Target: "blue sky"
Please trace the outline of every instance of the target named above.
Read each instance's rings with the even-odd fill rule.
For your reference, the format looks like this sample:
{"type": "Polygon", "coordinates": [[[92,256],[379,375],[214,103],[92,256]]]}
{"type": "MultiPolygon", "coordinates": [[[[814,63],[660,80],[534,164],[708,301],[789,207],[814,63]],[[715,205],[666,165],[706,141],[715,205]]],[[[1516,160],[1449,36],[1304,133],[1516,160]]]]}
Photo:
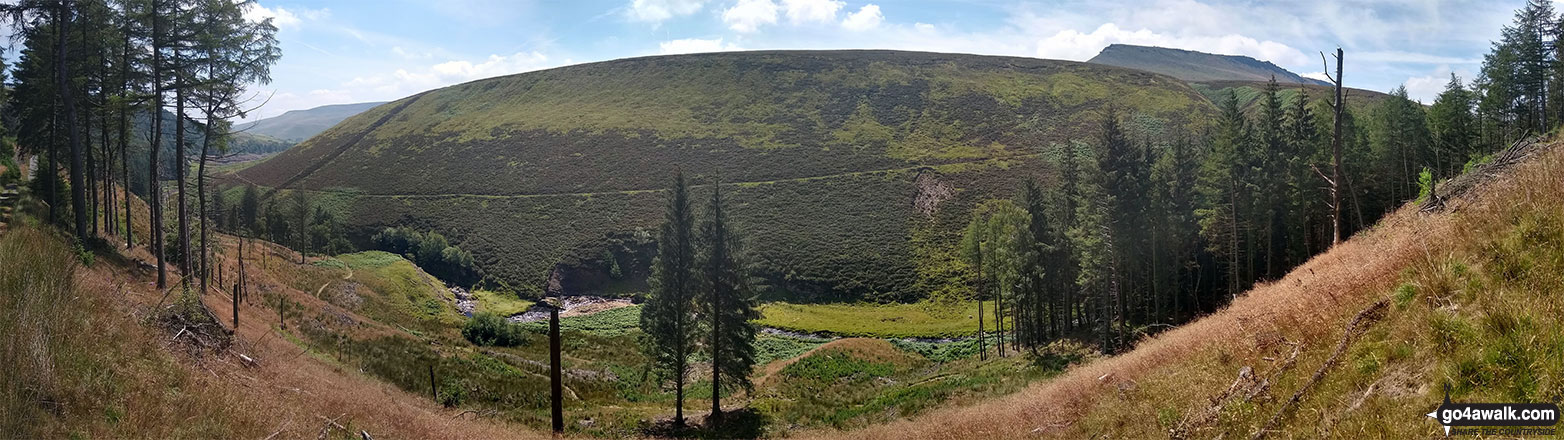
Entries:
{"type": "Polygon", "coordinates": [[[270,99],[251,119],[327,104],[390,100],[431,89],[482,78],[573,64],[644,55],[732,50],[787,49],[898,49],[1020,56],[1085,61],[1110,43],[1153,45],[1256,57],[1313,77],[1323,70],[1319,54],[1341,45],[1347,52],[1346,77],[1348,86],[1384,91],[1406,84],[1413,97],[1429,102],[1455,72],[1468,82],[1479,68],[1482,57],[1524,0],[1315,0],[1266,2],[1233,0],[965,1],[899,0],[542,0],[342,1],[262,0],[249,12],[252,18],[272,17],[277,26],[284,56],[273,69],[273,83],[253,88],[270,99]]]}

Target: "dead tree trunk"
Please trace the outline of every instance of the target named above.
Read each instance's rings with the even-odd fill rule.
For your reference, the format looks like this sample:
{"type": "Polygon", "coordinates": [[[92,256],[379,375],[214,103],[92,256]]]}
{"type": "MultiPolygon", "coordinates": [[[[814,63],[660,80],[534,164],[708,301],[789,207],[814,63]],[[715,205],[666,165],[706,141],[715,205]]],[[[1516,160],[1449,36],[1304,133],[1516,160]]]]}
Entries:
{"type": "MultiPolygon", "coordinates": [[[[1342,163],[1343,158],[1342,149],[1342,130],[1344,103],[1343,98],[1343,69],[1344,53],[1342,49],[1338,48],[1335,55],[1337,62],[1335,76],[1330,76],[1328,63],[1326,63],[1326,76],[1334,85],[1335,94],[1332,108],[1334,115],[1332,142],[1332,174],[1330,178],[1326,179],[1330,189],[1331,200],[1333,239],[1332,244],[1339,244],[1342,240],[1343,230],[1341,222],[1341,195],[1342,163]]],[[[1326,62],[1322,53],[1322,63],[1326,62]]]]}

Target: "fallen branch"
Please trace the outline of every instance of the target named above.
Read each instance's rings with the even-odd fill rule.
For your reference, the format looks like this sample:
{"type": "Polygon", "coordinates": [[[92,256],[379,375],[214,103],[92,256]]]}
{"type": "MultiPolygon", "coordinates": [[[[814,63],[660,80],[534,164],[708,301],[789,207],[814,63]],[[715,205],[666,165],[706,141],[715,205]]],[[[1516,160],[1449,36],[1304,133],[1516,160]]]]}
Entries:
{"type": "Polygon", "coordinates": [[[280,426],[278,430],[263,439],[264,440],[270,440],[278,435],[285,430],[290,423],[291,423],[291,419],[286,421],[280,426]]]}
{"type": "Polygon", "coordinates": [[[345,432],[352,432],[335,421],[343,417],[347,414],[345,413],[335,417],[337,418],[328,419],[323,416],[317,415],[317,417],[325,421],[321,430],[317,438],[321,440],[325,439],[329,433],[331,428],[335,427],[345,432]]]}
{"type": "Polygon", "coordinates": [[[1355,340],[1359,336],[1372,324],[1382,317],[1388,305],[1388,299],[1381,299],[1356,315],[1350,323],[1332,354],[1310,379],[1281,406],[1267,423],[1252,436],[1252,440],[1260,440],[1276,426],[1305,395],[1309,391],[1320,382],[1331,369],[1340,362],[1341,357],[1355,340]]]}

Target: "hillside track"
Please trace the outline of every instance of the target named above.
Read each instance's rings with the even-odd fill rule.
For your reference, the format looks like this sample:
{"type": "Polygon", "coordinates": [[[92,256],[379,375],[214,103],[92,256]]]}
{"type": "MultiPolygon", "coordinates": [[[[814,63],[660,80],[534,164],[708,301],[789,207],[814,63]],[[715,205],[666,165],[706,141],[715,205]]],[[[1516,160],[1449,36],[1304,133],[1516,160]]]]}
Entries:
{"type": "Polygon", "coordinates": [[[279,185],[269,190],[261,196],[263,200],[271,197],[280,189],[289,187],[332,162],[346,152],[350,150],[365,137],[397,115],[404,109],[426,94],[420,93],[409,98],[398,104],[364,130],[354,134],[350,138],[335,149],[330,151],[322,158],[312,163],[293,176],[284,181],[279,185]]]}
{"type": "MultiPolygon", "coordinates": [[[[511,194],[435,193],[418,194],[370,193],[353,190],[329,189],[313,189],[291,188],[295,190],[313,194],[336,194],[367,198],[418,199],[524,199],[562,197],[586,197],[611,194],[620,195],[629,195],[660,192],[667,188],[647,188],[603,191],[511,194]]],[[[759,181],[729,182],[721,182],[722,186],[734,187],[818,181],[840,178],[887,174],[901,172],[911,172],[926,169],[934,169],[939,167],[998,162],[1009,160],[1032,159],[1041,157],[1044,153],[1039,152],[945,162],[936,164],[925,164],[902,167],[867,170],[759,181]]],[[[261,187],[265,186],[234,173],[214,177],[215,180],[235,179],[243,183],[261,187]]],[[[712,184],[690,184],[690,188],[709,188],[712,184]]],[[[287,187],[288,183],[269,190],[268,194],[287,187]]],[[[299,175],[288,182],[294,182],[307,176],[299,175]]]]}

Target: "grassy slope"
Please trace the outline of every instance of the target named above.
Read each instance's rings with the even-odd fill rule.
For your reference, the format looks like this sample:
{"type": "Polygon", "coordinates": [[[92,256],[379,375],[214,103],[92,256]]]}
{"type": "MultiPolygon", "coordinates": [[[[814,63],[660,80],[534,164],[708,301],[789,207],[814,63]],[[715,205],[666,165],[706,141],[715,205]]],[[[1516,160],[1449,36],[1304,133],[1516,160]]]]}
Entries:
{"type": "Polygon", "coordinates": [[[1280,420],[1281,437],[1401,438],[1442,433],[1438,425],[1422,415],[1442,401],[1442,386],[1450,384],[1454,401],[1481,402],[1527,401],[1560,403],[1564,392],[1564,300],[1556,293],[1564,289],[1564,224],[1564,150],[1553,148],[1473,196],[1453,202],[1453,212],[1429,215],[1404,207],[1373,228],[1313,259],[1279,281],[1257,287],[1220,312],[1145,341],[1131,352],[1078,367],[1057,378],[1008,397],[963,408],[949,408],[907,421],[848,432],[819,431],[805,437],[895,438],[912,431],[928,438],[1014,437],[1042,434],[1062,438],[1160,438],[1179,426],[1192,437],[1250,437],[1325,363],[1353,316],[1379,300],[1391,301],[1385,317],[1349,346],[1339,363],[1280,420]],[[1256,399],[1218,400],[1245,366],[1272,385],[1256,399]],[[1284,368],[1294,343],[1301,344],[1294,368],[1284,368]],[[1213,417],[1199,424],[1200,413],[1214,409],[1213,417]]]}
{"type": "Polygon", "coordinates": [[[1273,64],[1244,56],[1220,55],[1176,49],[1118,44],[1112,44],[1086,62],[1133,68],[1156,72],[1193,82],[1206,82],[1220,80],[1264,81],[1273,76],[1286,84],[1314,84],[1315,80],[1304,78],[1273,64]]]}
{"type": "MultiPolygon", "coordinates": [[[[895,338],[951,338],[973,335],[977,329],[976,304],[968,302],[952,307],[928,303],[908,304],[794,304],[774,302],[764,304],[760,309],[762,317],[757,324],[786,330],[807,333],[823,333],[841,336],[895,338]]],[[[996,325],[989,318],[984,326],[991,332],[996,325]]],[[[985,309],[986,314],[992,314],[991,303],[985,309]]]]}
{"type": "Polygon", "coordinates": [[[239,172],[235,180],[275,186],[295,179],[305,189],[334,191],[361,235],[389,225],[404,224],[441,231],[478,256],[488,272],[526,289],[538,290],[555,262],[614,233],[655,226],[664,202],[659,191],[681,168],[699,185],[718,177],[733,184],[734,218],[745,226],[765,269],[777,279],[791,279],[787,290],[833,290],[882,298],[931,290],[918,282],[920,268],[934,265],[915,246],[949,246],[967,209],[980,198],[1008,195],[1022,178],[1046,174],[1036,157],[1046,147],[1090,134],[1098,107],[1111,103],[1179,123],[1215,110],[1204,97],[1180,81],[1139,71],[1064,61],[885,51],[757,52],[626,59],[483,80],[428,92],[365,112],[279,156],[239,172]],[[918,171],[928,165],[954,191],[922,245],[908,240],[926,221],[913,207],[918,171]]]}
{"type": "MultiPolygon", "coordinates": [[[[242,308],[238,340],[226,352],[187,351],[187,335],[145,319],[171,300],[150,286],[150,274],[137,268],[131,259],[146,259],[144,249],[97,253],[92,266],[83,266],[64,240],[40,228],[32,218],[0,237],[0,302],[8,312],[0,320],[3,369],[9,373],[0,378],[0,431],[14,436],[45,438],[115,438],[314,437],[322,431],[323,415],[354,431],[365,430],[378,437],[451,438],[529,437],[529,430],[492,422],[456,422],[431,403],[350,370],[312,348],[301,351],[295,331],[312,326],[301,310],[330,310],[309,291],[294,290],[260,267],[252,267],[252,284],[260,293],[242,308]],[[276,328],[277,313],[262,300],[280,295],[291,300],[290,331],[276,328]],[[254,366],[243,366],[239,352],[259,362],[254,366]]],[[[204,299],[228,327],[231,307],[226,295],[207,295],[204,299]]],[[[287,267],[288,254],[269,257],[269,267],[287,267]]],[[[358,437],[336,429],[332,438],[358,437]]],[[[341,270],[331,269],[322,276],[341,275],[341,270]]],[[[364,322],[363,318],[350,313],[344,316],[364,322]]],[[[225,253],[235,251],[230,240],[225,253]]]]}
{"type": "MultiPolygon", "coordinates": [[[[1217,81],[1213,82],[1192,84],[1192,87],[1213,102],[1219,104],[1231,93],[1235,95],[1241,108],[1247,113],[1253,114],[1260,111],[1262,94],[1267,83],[1263,81],[1257,82],[1235,81],[1217,81]]],[[[1283,109],[1290,109],[1300,89],[1304,89],[1311,102],[1324,101],[1328,102],[1334,98],[1334,89],[1328,86],[1287,84],[1280,84],[1278,95],[1283,104],[1283,109]]],[[[1344,94],[1349,110],[1361,120],[1367,117],[1369,110],[1390,96],[1384,93],[1360,89],[1346,88],[1344,94]]]]}

